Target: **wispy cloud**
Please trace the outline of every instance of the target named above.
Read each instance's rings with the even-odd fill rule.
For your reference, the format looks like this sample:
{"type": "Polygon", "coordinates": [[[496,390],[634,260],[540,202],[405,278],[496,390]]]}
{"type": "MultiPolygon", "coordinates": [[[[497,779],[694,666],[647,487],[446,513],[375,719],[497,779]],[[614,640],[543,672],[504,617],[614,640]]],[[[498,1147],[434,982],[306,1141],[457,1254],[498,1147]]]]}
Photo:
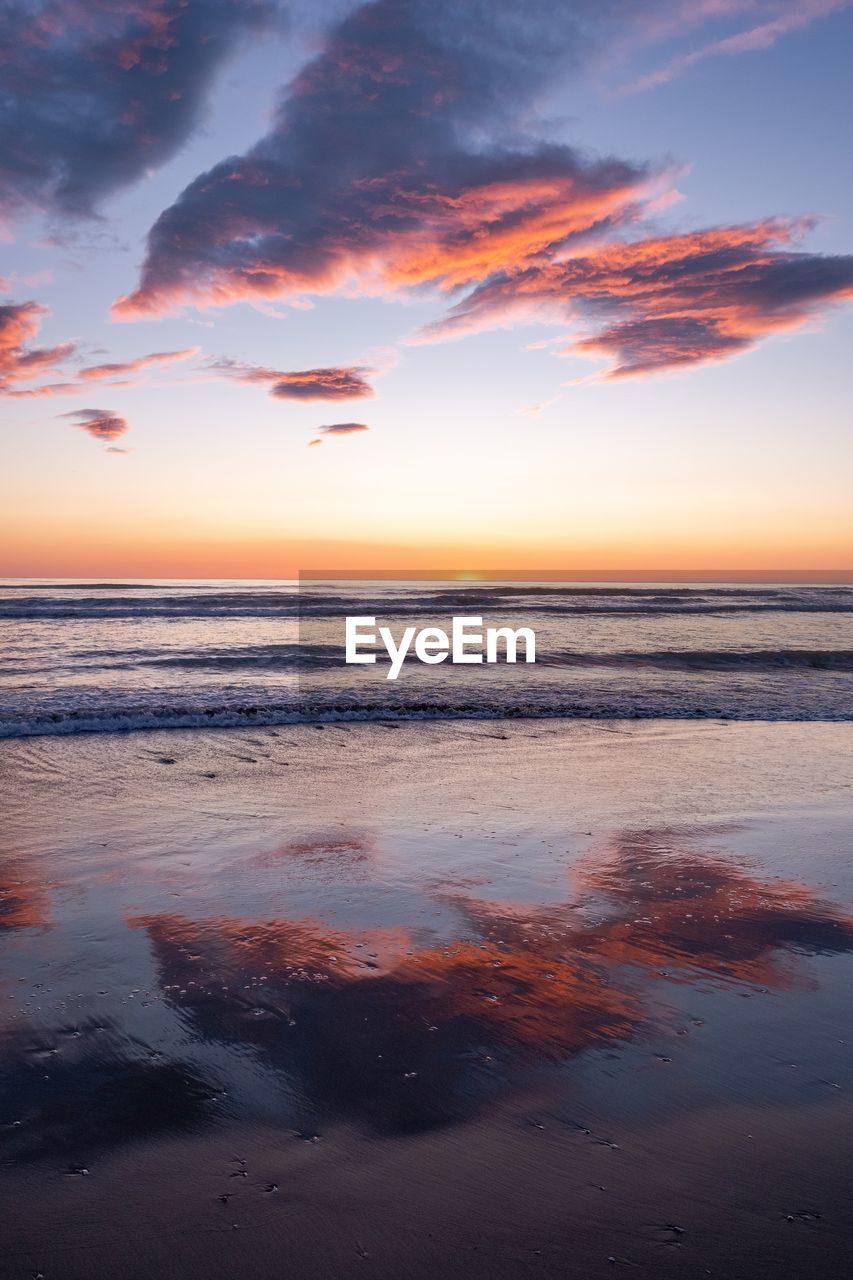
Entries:
{"type": "Polygon", "coordinates": [[[320,426],[317,430],[320,434],[309,442],[308,447],[319,445],[323,443],[323,437],[346,437],[369,431],[370,427],[366,424],[362,423],[347,422],[320,426]]]}
{"type": "Polygon", "coordinates": [[[620,90],[621,94],[630,94],[654,88],[678,78],[703,61],[717,57],[729,57],[772,48],[782,37],[811,25],[814,21],[850,7],[852,0],[798,0],[792,4],[784,4],[780,12],[773,18],[725,37],[714,40],[699,48],[677,56],[658,69],[644,75],[620,90]]]}
{"type": "Polygon", "coordinates": [[[74,344],[69,342],[46,348],[33,347],[29,344],[38,332],[42,318],[47,312],[47,308],[33,301],[0,304],[0,394],[10,392],[18,382],[31,380],[53,370],[74,354],[74,344]]]}
{"type": "Polygon", "coordinates": [[[85,367],[80,370],[78,376],[85,381],[113,378],[128,373],[135,373],[151,367],[166,365],[186,360],[200,353],[201,347],[196,346],[185,349],[153,353],[121,362],[107,363],[85,367]]]}
{"type": "Polygon", "coordinates": [[[363,366],[338,366],[288,372],[259,366],[254,366],[228,359],[222,359],[211,362],[208,368],[230,379],[243,383],[267,385],[271,396],[277,399],[303,401],[330,401],[371,398],[375,393],[368,379],[376,370],[363,366]]]}
{"type": "Polygon", "coordinates": [[[120,362],[103,363],[84,367],[60,382],[37,383],[39,379],[65,365],[76,354],[76,343],[68,342],[51,347],[37,347],[32,345],[48,308],[34,301],[0,304],[0,394],[11,398],[38,399],[79,394],[89,388],[92,381],[108,380],[111,388],[137,385],[137,379],[120,377],[125,374],[138,374],[149,368],[162,366],[185,360],[199,353],[199,347],[152,353],[120,362]]]}
{"type": "Polygon", "coordinates": [[[317,430],[322,436],[343,437],[365,432],[370,430],[369,426],[363,423],[348,422],[320,426],[317,430]]]}
{"type": "Polygon", "coordinates": [[[559,397],[555,397],[546,400],[529,404],[521,407],[517,412],[523,416],[538,416],[556,403],[559,397]]]}
{"type": "Polygon", "coordinates": [[[0,387],[0,393],[12,398],[33,399],[77,394],[84,389],[81,385],[73,382],[43,384],[38,386],[10,389],[0,387]]]}

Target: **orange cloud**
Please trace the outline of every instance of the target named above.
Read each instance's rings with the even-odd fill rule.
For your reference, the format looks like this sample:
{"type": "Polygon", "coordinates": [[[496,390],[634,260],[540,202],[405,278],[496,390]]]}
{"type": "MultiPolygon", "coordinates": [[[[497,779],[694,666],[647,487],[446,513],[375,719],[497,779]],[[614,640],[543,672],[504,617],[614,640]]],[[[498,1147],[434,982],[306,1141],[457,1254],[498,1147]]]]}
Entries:
{"type": "Polygon", "coordinates": [[[136,385],[133,379],[120,379],[119,375],[138,372],[149,367],[164,365],[187,359],[199,352],[200,347],[164,352],[156,352],[126,361],[87,366],[74,375],[75,381],[56,382],[33,386],[20,386],[16,384],[36,379],[53,370],[74,354],[75,344],[69,342],[50,348],[33,348],[28,345],[35,336],[46,308],[32,301],[21,303],[10,303],[0,306],[0,394],[15,398],[44,398],[77,394],[86,389],[88,382],[109,378],[113,387],[136,385]]]}
{"type": "Polygon", "coordinates": [[[115,303],[114,314],[121,319],[156,313],[187,303],[205,305],[353,289],[370,293],[429,285],[445,290],[475,284],[493,272],[512,268],[576,237],[633,217],[635,205],[648,197],[652,168],[611,159],[595,160],[568,146],[539,141],[527,146],[511,142],[513,117],[573,58],[579,35],[576,15],[540,0],[523,8],[496,2],[485,25],[463,6],[401,6],[394,0],[375,0],[346,15],[329,33],[325,47],[290,84],[267,135],[243,156],[230,157],[193,181],[152,227],[138,289],[115,303]]]}
{"type": "Polygon", "coordinates": [[[812,226],[812,219],[778,219],[609,245],[580,256],[545,262],[494,278],[478,288],[420,335],[420,340],[437,340],[520,319],[578,326],[587,333],[567,341],[564,352],[604,357],[612,363],[602,376],[615,379],[718,360],[747,349],[767,335],[804,324],[832,302],[853,296],[853,256],[829,257],[794,251],[792,244],[812,226]]]}
{"type": "MultiPolygon", "coordinates": [[[[140,289],[116,302],[113,315],[126,319],[169,310],[180,304],[225,305],[244,300],[329,293],[355,288],[364,295],[431,285],[445,291],[476,283],[496,271],[512,268],[568,241],[631,220],[664,180],[615,161],[584,166],[569,148],[552,147],[528,157],[522,154],[486,162],[474,156],[454,156],[443,186],[425,182],[419,169],[357,181],[340,198],[340,228],[329,227],[321,247],[301,252],[292,235],[253,236],[250,249],[244,236],[246,219],[231,212],[243,188],[255,202],[259,187],[270,201],[280,199],[283,176],[246,163],[205,184],[205,199],[212,203],[221,185],[223,209],[205,224],[209,244],[195,236],[193,253],[158,250],[157,227],[140,289]]],[[[162,215],[163,224],[189,220],[189,211],[180,205],[162,215]]],[[[169,239],[186,243],[183,233],[169,227],[169,239]]]]}
{"type": "MultiPolygon", "coordinates": [[[[438,338],[522,316],[581,327],[570,350],[608,359],[611,378],[715,361],[749,348],[764,335],[804,323],[831,300],[849,296],[853,259],[792,253],[788,245],[809,220],[778,219],[626,243],[613,240],[673,198],[671,170],[609,158],[597,160],[544,139],[521,142],[516,121],[536,116],[530,109],[547,81],[576,58],[583,43],[574,7],[540,3],[491,6],[488,30],[463,7],[406,6],[378,0],[358,7],[331,30],[321,53],[304,67],[283,96],[269,132],[243,156],[230,157],[195,179],[152,226],[138,288],[114,304],[119,319],[157,313],[185,304],[206,305],[334,292],[372,294],[418,289],[472,291],[421,337],[438,338]]],[[[704,0],[698,8],[660,0],[620,13],[619,35],[669,39],[691,26],[746,11],[768,20],[681,58],[670,74],[705,57],[760,47],[842,5],[847,0],[780,0],[768,6],[751,0],[704,0]]],[[[612,18],[602,14],[603,42],[613,39],[612,18]]],[[[272,394],[293,397],[284,386],[272,394]]]]}
{"type": "Polygon", "coordinates": [[[74,352],[74,343],[67,343],[49,348],[35,348],[28,345],[37,333],[43,316],[47,313],[47,309],[34,301],[0,304],[0,393],[8,394],[16,382],[33,379],[54,368],[74,352]]]}

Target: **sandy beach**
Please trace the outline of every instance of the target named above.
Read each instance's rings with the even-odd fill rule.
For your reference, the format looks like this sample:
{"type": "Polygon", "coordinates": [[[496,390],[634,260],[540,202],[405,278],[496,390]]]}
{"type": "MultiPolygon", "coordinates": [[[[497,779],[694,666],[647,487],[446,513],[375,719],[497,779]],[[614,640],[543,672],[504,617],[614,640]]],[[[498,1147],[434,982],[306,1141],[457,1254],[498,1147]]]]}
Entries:
{"type": "Polygon", "coordinates": [[[853,873],[850,866],[849,724],[494,722],[334,725],[11,740],[2,743],[3,879],[0,885],[0,1133],[2,1137],[0,1273],[5,1277],[238,1277],[599,1276],[641,1266],[647,1275],[748,1277],[841,1274],[853,1264],[853,1220],[847,1195],[853,1064],[848,1036],[853,968],[853,873]]]}
{"type": "Polygon", "coordinates": [[[853,361],[853,185],[847,164],[853,0],[307,0],[0,0],[0,1280],[621,1280],[853,1280],[853,361]]]}

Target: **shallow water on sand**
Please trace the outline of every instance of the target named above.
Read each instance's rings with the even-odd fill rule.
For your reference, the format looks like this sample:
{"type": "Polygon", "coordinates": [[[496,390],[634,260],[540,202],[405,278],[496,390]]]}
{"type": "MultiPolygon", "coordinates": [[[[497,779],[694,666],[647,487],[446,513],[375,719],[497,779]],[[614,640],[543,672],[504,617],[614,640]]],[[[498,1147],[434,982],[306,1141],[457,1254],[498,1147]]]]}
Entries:
{"type": "Polygon", "coordinates": [[[12,1210],[0,1226],[0,1275],[82,1276],[595,1275],[629,1264],[663,1275],[807,1275],[818,1258],[835,1273],[853,1257],[853,1222],[845,1193],[853,1085],[853,883],[849,724],[493,723],[354,725],[11,741],[1,744],[4,824],[0,854],[0,1185],[12,1210]]]}

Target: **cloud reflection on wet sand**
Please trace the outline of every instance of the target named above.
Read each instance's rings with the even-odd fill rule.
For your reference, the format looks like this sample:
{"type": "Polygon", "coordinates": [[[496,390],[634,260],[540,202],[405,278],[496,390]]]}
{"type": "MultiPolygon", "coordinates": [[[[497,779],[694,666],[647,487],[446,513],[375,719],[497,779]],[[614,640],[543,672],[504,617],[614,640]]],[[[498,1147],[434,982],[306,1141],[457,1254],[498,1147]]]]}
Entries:
{"type": "MultiPolygon", "coordinates": [[[[458,936],[435,946],[408,929],[339,929],[315,920],[194,919],[178,913],[153,913],[129,921],[151,939],[166,998],[205,1040],[250,1046],[297,1087],[306,1115],[358,1119],[378,1132],[409,1132],[466,1120],[497,1094],[518,1090],[539,1065],[564,1063],[589,1047],[628,1041],[639,1027],[655,1022],[656,1002],[652,981],[666,976],[681,982],[738,982],[785,990],[796,976],[798,956],[853,952],[853,918],[799,884],[761,878],[723,855],[695,850],[689,837],[665,831],[628,831],[578,869],[581,898],[557,907],[524,906],[430,889],[459,915],[458,936]]],[[[364,841],[338,839],[338,847],[361,859],[364,841]]],[[[311,857],[329,842],[325,837],[298,844],[311,857]]]]}
{"type": "Polygon", "coordinates": [[[853,917],[823,900],[806,884],[778,879],[763,879],[737,866],[729,855],[693,851],[688,840],[666,831],[628,831],[615,840],[612,854],[582,869],[581,884],[596,896],[605,918],[577,941],[580,949],[622,964],[639,964],[651,972],[674,971],[670,976],[686,981],[702,976],[781,988],[795,977],[795,955],[836,954],[853,950],[853,917]]]}
{"type": "Polygon", "coordinates": [[[50,905],[47,890],[22,864],[22,860],[12,858],[0,867],[0,930],[42,927],[50,922],[50,905]]]}

